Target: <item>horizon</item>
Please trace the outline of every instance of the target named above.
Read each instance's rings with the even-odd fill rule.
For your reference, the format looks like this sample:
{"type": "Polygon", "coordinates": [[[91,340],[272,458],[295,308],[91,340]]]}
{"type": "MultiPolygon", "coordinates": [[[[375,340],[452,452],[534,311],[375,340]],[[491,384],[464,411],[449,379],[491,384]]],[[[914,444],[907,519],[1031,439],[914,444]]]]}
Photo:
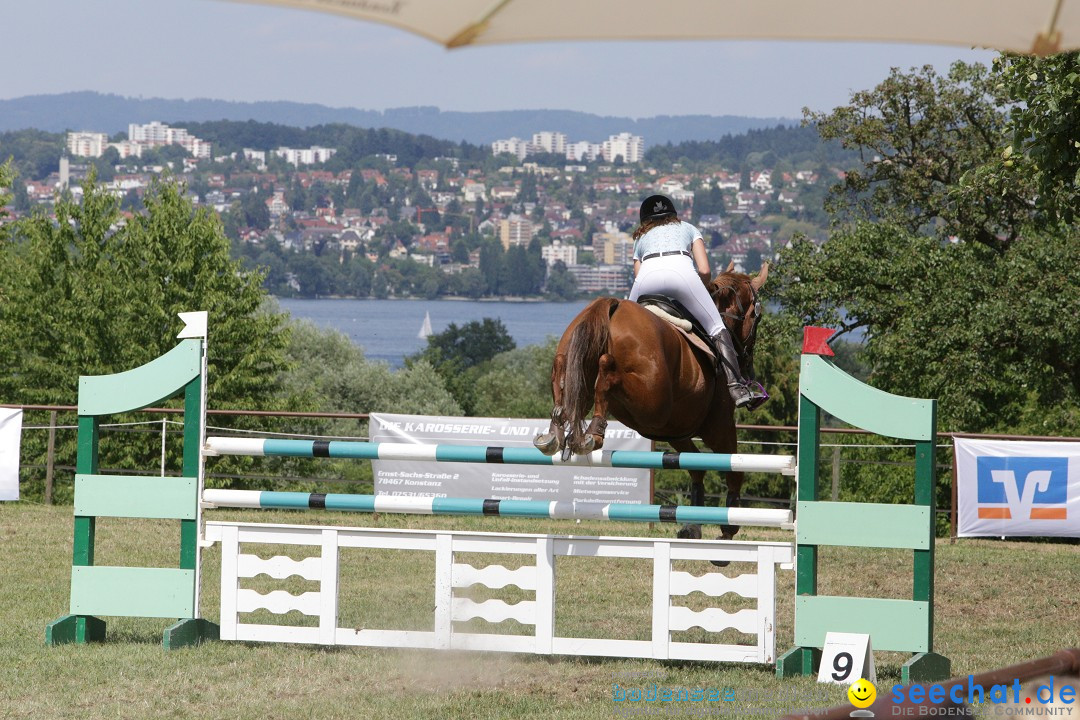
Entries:
{"type": "Polygon", "coordinates": [[[582,113],[599,117],[607,117],[637,121],[648,120],[664,117],[730,117],[797,122],[801,121],[801,117],[760,116],[744,115],[728,113],[724,114],[688,113],[676,115],[669,113],[657,115],[635,117],[609,114],[602,115],[572,108],[515,108],[484,110],[454,110],[428,104],[407,105],[382,108],[367,108],[345,105],[331,105],[316,101],[311,102],[285,99],[251,100],[236,100],[224,98],[204,97],[181,98],[176,97],[132,95],[88,89],[43,93],[35,93],[11,97],[0,97],[0,102],[17,101],[30,98],[51,97],[89,93],[107,97],[115,97],[126,100],[177,102],[221,102],[241,105],[267,103],[287,103],[318,106],[333,110],[352,110],[385,114],[397,111],[419,109],[433,109],[441,113],[468,113],[472,114],[495,113],[550,112],[582,113]]]}
{"type": "Polygon", "coordinates": [[[44,0],[14,5],[6,14],[9,56],[33,59],[5,77],[0,99],[89,91],[131,98],[313,103],[331,107],[383,112],[397,108],[436,107],[445,112],[481,112],[556,109],[635,119],[691,115],[799,119],[805,106],[821,112],[847,103],[852,92],[871,88],[886,77],[891,67],[907,68],[929,64],[941,71],[954,61],[987,62],[997,53],[946,46],[764,41],[635,41],[558,42],[476,47],[450,51],[410,33],[385,25],[351,20],[332,15],[256,4],[201,0],[181,4],[147,3],[136,0],[109,0],[88,4],[73,0],[44,0]],[[653,80],[662,92],[642,92],[642,80],[653,80]],[[92,44],[69,40],[93,37],[92,44]]]}

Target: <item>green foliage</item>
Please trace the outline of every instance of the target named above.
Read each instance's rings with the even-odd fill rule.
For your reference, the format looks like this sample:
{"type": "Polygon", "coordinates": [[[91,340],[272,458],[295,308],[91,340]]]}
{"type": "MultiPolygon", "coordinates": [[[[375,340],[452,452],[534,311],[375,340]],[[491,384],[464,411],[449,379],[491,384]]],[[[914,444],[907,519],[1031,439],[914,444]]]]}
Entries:
{"type": "Polygon", "coordinates": [[[1035,203],[1040,219],[1048,223],[1061,222],[1072,223],[1076,217],[1076,209],[1080,195],[1080,137],[1077,133],[1077,119],[1080,115],[1080,53],[1070,52],[1043,58],[1011,55],[1002,56],[996,60],[995,67],[1004,88],[1009,107],[1010,143],[1001,154],[999,174],[1010,178],[1030,173],[1034,176],[1035,203]]]}
{"type": "MultiPolygon", "coordinates": [[[[160,182],[146,196],[146,212],[121,225],[115,198],[91,179],[84,184],[82,204],[61,198],[56,207],[56,221],[41,213],[13,225],[12,242],[0,245],[0,363],[0,396],[6,403],[75,405],[79,375],[115,374],[141,365],[174,348],[181,325],[176,312],[206,309],[210,318],[210,390],[220,407],[264,407],[273,390],[265,380],[285,367],[282,316],[261,310],[265,297],[258,274],[243,273],[229,257],[229,246],[214,215],[193,209],[176,184],[160,182]]],[[[104,467],[155,467],[160,448],[155,437],[102,445],[104,467]]],[[[60,464],[74,463],[74,438],[57,447],[60,464]]],[[[174,457],[179,447],[170,447],[170,457],[174,457]]]]}
{"type": "Polygon", "coordinates": [[[378,154],[396,155],[401,164],[410,167],[426,158],[439,157],[458,157],[477,160],[483,155],[483,149],[479,146],[437,139],[424,135],[417,135],[387,128],[369,129],[343,124],[324,124],[306,128],[290,127],[272,123],[223,121],[208,122],[186,122],[185,127],[194,135],[214,143],[215,148],[224,153],[238,152],[245,148],[271,150],[281,146],[298,147],[323,146],[336,148],[338,152],[324,166],[335,171],[363,163],[372,166],[368,161],[378,154]]]}
{"type": "Polygon", "coordinates": [[[576,278],[568,271],[564,262],[559,260],[550,267],[545,284],[545,292],[548,299],[568,301],[575,299],[579,293],[577,282],[576,278]]]}
{"type": "Polygon", "coordinates": [[[362,350],[341,333],[320,329],[307,322],[294,322],[291,326],[291,339],[288,350],[289,364],[297,369],[282,374],[280,390],[283,396],[299,401],[305,407],[324,412],[389,412],[446,415],[461,415],[461,409],[447,390],[429,362],[421,360],[411,363],[409,367],[395,372],[385,364],[366,360],[362,350]]]}
{"type": "Polygon", "coordinates": [[[827,206],[837,222],[868,220],[885,221],[907,229],[911,233],[934,233],[942,237],[954,236],[1001,250],[1018,237],[1030,214],[1030,194],[1021,176],[1007,183],[998,175],[980,171],[989,164],[995,163],[1006,143],[1006,116],[996,96],[999,81],[984,65],[957,63],[942,77],[930,65],[905,73],[896,68],[874,89],[854,93],[850,103],[827,113],[807,113],[806,120],[817,124],[823,138],[859,151],[863,168],[848,172],[843,182],[835,187],[827,206]]]}
{"type": "Polygon", "coordinates": [[[0,132],[0,161],[11,161],[15,172],[21,177],[29,179],[41,179],[57,169],[59,159],[64,149],[64,135],[60,133],[50,133],[32,129],[15,131],[0,132]]]}
{"type": "Polygon", "coordinates": [[[1040,434],[1069,433],[1080,401],[1080,320],[1074,311],[1080,304],[1080,246],[1075,230],[1023,238],[1001,253],[978,243],[945,243],[891,226],[862,224],[837,234],[821,248],[803,240],[782,253],[776,272],[779,298],[805,323],[867,329],[867,340],[862,358],[871,369],[870,382],[892,393],[940,399],[939,419],[943,427],[970,431],[1032,431],[1040,434]]]}
{"type": "Polygon", "coordinates": [[[433,366],[465,413],[474,416],[477,403],[477,379],[486,371],[488,362],[497,355],[515,349],[515,344],[500,319],[485,318],[481,321],[471,321],[459,327],[456,323],[451,323],[445,331],[429,336],[427,348],[408,360],[409,368],[421,361],[426,361],[433,366]]]}
{"type": "MultiPolygon", "coordinates": [[[[12,170],[12,163],[10,159],[0,165],[0,219],[7,217],[10,213],[5,209],[12,197],[9,191],[14,179],[14,174],[12,170]]],[[[4,225],[0,224],[0,241],[4,240],[6,231],[4,225]]]]}
{"type": "Polygon", "coordinates": [[[558,339],[551,337],[543,345],[533,345],[504,352],[495,356],[476,380],[474,415],[492,417],[545,418],[551,414],[551,371],[558,339]]]}
{"type": "Polygon", "coordinates": [[[753,129],[743,134],[730,134],[717,141],[688,141],[676,144],[653,145],[646,151],[646,162],[656,165],[669,165],[684,160],[701,164],[721,164],[735,169],[752,155],[754,162],[746,166],[747,170],[765,168],[764,157],[771,152],[773,163],[776,157],[784,157],[792,166],[813,160],[819,162],[823,161],[846,167],[854,162],[856,156],[838,143],[828,141],[824,142],[815,129],[810,127],[794,127],[779,125],[773,128],[753,129]]]}
{"type": "Polygon", "coordinates": [[[1076,54],[1045,58],[1000,58],[992,68],[958,63],[943,77],[926,67],[906,73],[895,71],[874,89],[853,94],[851,103],[828,114],[809,115],[825,135],[863,153],[864,168],[850,173],[829,202],[836,232],[821,248],[803,240],[782,251],[777,269],[777,299],[801,320],[863,330],[867,341],[859,359],[867,365],[870,383],[897,394],[939,398],[941,426],[955,430],[1071,434],[1080,411],[1080,376],[1077,372],[1080,322],[1074,310],[1080,301],[1080,243],[1071,220],[1077,192],[1078,162],[1074,137],[1080,101],[1076,54]]]}

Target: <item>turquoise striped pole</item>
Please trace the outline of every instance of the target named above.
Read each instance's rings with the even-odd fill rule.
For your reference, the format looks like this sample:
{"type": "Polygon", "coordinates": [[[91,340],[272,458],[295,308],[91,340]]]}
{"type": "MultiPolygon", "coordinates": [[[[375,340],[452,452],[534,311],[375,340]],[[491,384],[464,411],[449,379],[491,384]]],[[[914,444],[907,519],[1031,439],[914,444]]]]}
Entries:
{"type": "Polygon", "coordinates": [[[486,463],[556,466],[574,466],[760,472],[795,474],[795,460],[793,456],[768,455],[599,450],[587,455],[575,455],[564,462],[560,456],[548,456],[531,447],[504,447],[433,444],[387,443],[220,437],[208,437],[204,451],[209,456],[226,455],[347,458],[351,459],[486,463]]]}
{"type": "Polygon", "coordinates": [[[728,524],[767,527],[786,527],[792,524],[792,511],[779,509],[740,508],[574,502],[570,501],[534,501],[348,494],[334,494],[216,489],[206,489],[203,494],[203,501],[213,507],[308,510],[317,509],[353,512],[377,512],[440,515],[461,515],[652,522],[704,524],[728,524]]]}

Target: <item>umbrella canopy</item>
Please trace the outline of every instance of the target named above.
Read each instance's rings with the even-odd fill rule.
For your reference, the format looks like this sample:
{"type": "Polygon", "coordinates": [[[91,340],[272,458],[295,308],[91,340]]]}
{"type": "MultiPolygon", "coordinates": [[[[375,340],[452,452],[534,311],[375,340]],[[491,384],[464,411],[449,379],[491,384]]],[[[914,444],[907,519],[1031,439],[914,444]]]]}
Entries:
{"type": "Polygon", "coordinates": [[[245,0],[253,2],[335,13],[358,19],[386,23],[418,34],[450,48],[472,45],[559,40],[718,40],[723,39],[861,41],[955,45],[1024,53],[1045,54],[1080,48],[1080,0],[664,0],[429,0],[245,0]]]}

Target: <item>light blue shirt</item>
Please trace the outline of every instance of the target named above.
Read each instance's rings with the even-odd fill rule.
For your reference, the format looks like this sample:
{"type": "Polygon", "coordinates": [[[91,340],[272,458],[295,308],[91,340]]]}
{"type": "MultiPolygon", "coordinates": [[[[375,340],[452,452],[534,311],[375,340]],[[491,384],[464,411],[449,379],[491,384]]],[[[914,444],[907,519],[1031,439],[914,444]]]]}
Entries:
{"type": "Polygon", "coordinates": [[[681,251],[691,252],[691,246],[694,240],[702,237],[700,231],[693,225],[684,221],[673,223],[656,227],[649,231],[638,239],[635,244],[633,259],[639,261],[647,255],[660,252],[681,251]]]}

